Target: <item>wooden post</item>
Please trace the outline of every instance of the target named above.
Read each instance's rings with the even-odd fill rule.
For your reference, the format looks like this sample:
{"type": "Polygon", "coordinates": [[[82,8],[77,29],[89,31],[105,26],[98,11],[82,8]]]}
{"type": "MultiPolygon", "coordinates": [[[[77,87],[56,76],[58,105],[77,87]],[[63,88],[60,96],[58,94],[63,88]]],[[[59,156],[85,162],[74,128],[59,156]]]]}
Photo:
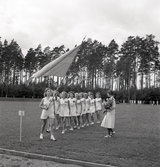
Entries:
{"type": "Polygon", "coordinates": [[[25,112],[20,110],[19,109],[20,122],[20,143],[22,140],[22,118],[25,114],[25,112]]]}

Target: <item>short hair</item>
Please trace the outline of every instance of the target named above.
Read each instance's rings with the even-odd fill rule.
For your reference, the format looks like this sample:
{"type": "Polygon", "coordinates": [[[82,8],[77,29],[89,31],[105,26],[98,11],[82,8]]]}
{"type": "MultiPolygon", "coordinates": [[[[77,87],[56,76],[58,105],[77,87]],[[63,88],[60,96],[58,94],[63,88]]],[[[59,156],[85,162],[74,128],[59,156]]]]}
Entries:
{"type": "Polygon", "coordinates": [[[46,96],[46,92],[49,90],[52,90],[49,88],[45,88],[44,93],[43,95],[46,96]]]}
{"type": "Polygon", "coordinates": [[[99,95],[101,98],[101,96],[100,92],[97,92],[96,95],[99,95]]]}
{"type": "Polygon", "coordinates": [[[92,96],[90,95],[94,96],[94,93],[90,92],[89,96],[92,96]]]}
{"type": "Polygon", "coordinates": [[[79,93],[75,93],[75,97],[79,97],[79,93]]]}
{"type": "Polygon", "coordinates": [[[109,90],[106,92],[110,95],[113,95],[113,91],[109,90]]]}
{"type": "Polygon", "coordinates": [[[70,90],[69,95],[72,94],[74,97],[75,95],[75,94],[72,90],[71,92],[70,90]]]}
{"type": "Polygon", "coordinates": [[[84,97],[88,97],[88,93],[84,93],[84,97]]]}
{"type": "Polygon", "coordinates": [[[62,93],[62,97],[64,94],[66,98],[67,97],[67,93],[68,92],[64,91],[62,93]]]}
{"type": "Polygon", "coordinates": [[[84,96],[83,92],[80,92],[79,95],[83,97],[84,97],[84,96]]]}
{"type": "Polygon", "coordinates": [[[56,95],[59,96],[60,95],[59,91],[56,90],[56,95]]]}
{"type": "Polygon", "coordinates": [[[89,91],[88,94],[89,95],[93,92],[89,91]]]}

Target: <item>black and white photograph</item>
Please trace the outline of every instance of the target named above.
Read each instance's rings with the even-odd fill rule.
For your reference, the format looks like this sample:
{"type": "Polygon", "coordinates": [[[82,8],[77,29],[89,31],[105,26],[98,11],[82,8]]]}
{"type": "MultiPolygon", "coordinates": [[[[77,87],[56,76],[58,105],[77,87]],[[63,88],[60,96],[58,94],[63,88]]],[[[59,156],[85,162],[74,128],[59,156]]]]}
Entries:
{"type": "Polygon", "coordinates": [[[0,167],[160,167],[160,48],[160,0],[154,0],[35,0],[0,0],[0,131],[0,167]]]}

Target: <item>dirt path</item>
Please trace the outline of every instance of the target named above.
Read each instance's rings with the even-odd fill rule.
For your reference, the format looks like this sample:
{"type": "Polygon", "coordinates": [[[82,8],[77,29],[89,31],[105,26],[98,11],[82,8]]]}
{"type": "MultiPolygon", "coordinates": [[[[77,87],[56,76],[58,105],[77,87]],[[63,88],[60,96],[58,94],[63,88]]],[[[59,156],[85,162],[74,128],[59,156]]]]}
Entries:
{"type": "Polygon", "coordinates": [[[47,161],[32,159],[27,158],[23,157],[13,156],[10,155],[0,154],[0,167],[81,167],[76,165],[62,164],[51,161],[47,161]]]}

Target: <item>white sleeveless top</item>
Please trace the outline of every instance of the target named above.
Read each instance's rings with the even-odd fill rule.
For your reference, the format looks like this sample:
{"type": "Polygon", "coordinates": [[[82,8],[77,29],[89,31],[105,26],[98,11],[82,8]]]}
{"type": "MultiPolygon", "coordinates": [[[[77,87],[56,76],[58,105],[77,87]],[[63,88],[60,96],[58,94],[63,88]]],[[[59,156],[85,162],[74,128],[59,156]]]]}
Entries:
{"type": "Polygon", "coordinates": [[[60,114],[58,114],[62,117],[69,116],[69,106],[68,108],[69,99],[68,98],[62,99],[64,98],[60,99],[60,114]]]}
{"type": "Polygon", "coordinates": [[[96,106],[96,110],[102,110],[102,99],[100,98],[95,98],[96,106]]]}
{"type": "MultiPolygon", "coordinates": [[[[44,97],[43,100],[43,105],[47,106],[47,108],[50,104],[50,108],[49,106],[48,111],[52,110],[50,111],[54,112],[53,101],[52,103],[53,97],[50,97],[49,99],[46,97],[44,97]]],[[[43,110],[45,110],[44,108],[43,110]]]]}

